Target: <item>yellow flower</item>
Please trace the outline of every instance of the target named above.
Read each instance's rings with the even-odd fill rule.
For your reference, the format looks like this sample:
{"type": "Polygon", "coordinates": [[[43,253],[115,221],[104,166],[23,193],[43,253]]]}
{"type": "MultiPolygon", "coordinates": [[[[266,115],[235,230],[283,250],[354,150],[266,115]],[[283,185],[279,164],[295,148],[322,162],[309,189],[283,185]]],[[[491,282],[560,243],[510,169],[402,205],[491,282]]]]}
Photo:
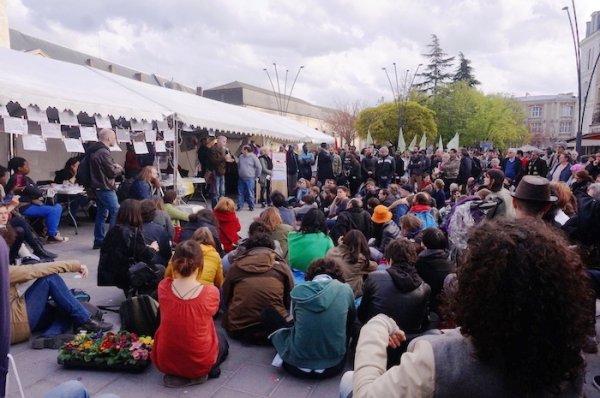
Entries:
{"type": "Polygon", "coordinates": [[[154,341],[151,337],[147,336],[144,336],[139,338],[139,341],[147,345],[152,345],[154,341]]]}

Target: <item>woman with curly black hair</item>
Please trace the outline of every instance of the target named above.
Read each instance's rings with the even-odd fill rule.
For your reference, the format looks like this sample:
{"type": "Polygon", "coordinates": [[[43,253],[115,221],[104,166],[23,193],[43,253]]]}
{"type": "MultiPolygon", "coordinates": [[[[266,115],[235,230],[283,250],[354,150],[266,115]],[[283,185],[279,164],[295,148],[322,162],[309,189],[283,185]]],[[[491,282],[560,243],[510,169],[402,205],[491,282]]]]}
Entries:
{"type": "Polygon", "coordinates": [[[328,251],[335,246],[329,236],[324,213],[318,209],[311,209],[305,215],[302,220],[299,232],[290,232],[288,235],[288,249],[289,265],[295,270],[305,272],[312,260],[319,258],[325,257],[328,251]]]}
{"type": "Polygon", "coordinates": [[[468,242],[469,248],[465,263],[458,272],[458,290],[449,303],[458,329],[447,331],[441,335],[420,337],[412,342],[400,365],[386,372],[386,346],[396,346],[404,340],[404,334],[390,317],[379,314],[363,327],[357,349],[354,375],[345,375],[341,387],[343,395],[349,392],[348,383],[353,378],[353,397],[374,396],[442,396],[447,391],[453,396],[470,397],[581,396],[585,362],[581,354],[589,321],[589,282],[579,256],[569,248],[564,237],[543,223],[530,219],[526,227],[516,221],[500,219],[473,227],[468,242]]]}

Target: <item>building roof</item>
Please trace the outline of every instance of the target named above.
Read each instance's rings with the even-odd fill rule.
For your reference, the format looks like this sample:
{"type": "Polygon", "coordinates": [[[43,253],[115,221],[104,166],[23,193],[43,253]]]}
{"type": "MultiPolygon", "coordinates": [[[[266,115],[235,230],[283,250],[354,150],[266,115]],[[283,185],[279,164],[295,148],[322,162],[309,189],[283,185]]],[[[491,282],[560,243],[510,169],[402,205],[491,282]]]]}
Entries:
{"type": "Polygon", "coordinates": [[[567,94],[545,95],[528,95],[521,97],[515,97],[515,100],[522,102],[541,102],[564,101],[570,101],[578,98],[571,93],[565,93],[567,94]]]}
{"type": "Polygon", "coordinates": [[[13,50],[28,52],[33,52],[54,59],[81,65],[88,65],[98,69],[150,84],[190,93],[196,93],[196,89],[157,75],[152,73],[147,73],[97,57],[68,48],[51,42],[28,35],[14,29],[10,29],[10,43],[13,50]]]}
{"type": "Polygon", "coordinates": [[[234,81],[223,85],[204,90],[203,96],[224,102],[247,106],[256,107],[269,110],[276,112],[280,112],[280,108],[286,107],[288,113],[320,119],[324,119],[326,114],[333,112],[333,109],[312,104],[296,97],[282,96],[281,100],[285,104],[280,106],[279,98],[273,91],[238,81],[234,81]]]}

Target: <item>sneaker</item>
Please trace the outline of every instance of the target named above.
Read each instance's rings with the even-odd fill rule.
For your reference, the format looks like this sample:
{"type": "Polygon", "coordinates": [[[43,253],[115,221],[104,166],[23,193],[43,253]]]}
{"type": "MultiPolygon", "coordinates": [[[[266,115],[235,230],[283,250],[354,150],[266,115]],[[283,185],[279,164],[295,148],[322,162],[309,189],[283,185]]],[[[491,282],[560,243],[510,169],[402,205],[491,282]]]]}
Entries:
{"type": "Polygon", "coordinates": [[[70,239],[67,237],[63,237],[58,233],[54,236],[48,236],[47,241],[49,243],[63,243],[68,241],[70,239]]]}
{"type": "Polygon", "coordinates": [[[254,211],[254,207],[250,207],[252,208],[249,208],[249,211],[254,211]]]}
{"type": "Polygon", "coordinates": [[[94,242],[93,246],[93,250],[97,250],[101,248],[102,244],[102,242],[94,242]]]}
{"type": "Polygon", "coordinates": [[[237,207],[236,211],[241,211],[242,210],[241,207],[237,207]]]}
{"type": "Polygon", "coordinates": [[[208,374],[201,377],[192,379],[171,375],[166,375],[166,373],[163,377],[163,383],[166,387],[173,388],[187,387],[195,385],[202,384],[208,379],[208,374]]]}
{"type": "Polygon", "coordinates": [[[100,321],[91,317],[89,320],[75,328],[75,332],[78,333],[83,330],[87,332],[104,332],[109,331],[113,328],[113,324],[108,322],[100,321]]]}
{"type": "Polygon", "coordinates": [[[44,336],[40,336],[33,339],[32,344],[32,349],[45,349],[43,348],[52,349],[58,349],[62,347],[66,343],[74,339],[75,335],[71,334],[60,334],[58,335],[44,336]]]}

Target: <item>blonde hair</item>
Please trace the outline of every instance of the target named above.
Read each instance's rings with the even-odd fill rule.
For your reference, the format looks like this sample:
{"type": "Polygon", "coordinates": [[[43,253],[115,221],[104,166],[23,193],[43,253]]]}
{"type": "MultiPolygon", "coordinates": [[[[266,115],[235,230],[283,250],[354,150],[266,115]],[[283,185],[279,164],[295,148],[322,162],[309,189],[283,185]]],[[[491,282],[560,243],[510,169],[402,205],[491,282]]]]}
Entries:
{"type": "Polygon", "coordinates": [[[227,197],[223,196],[218,201],[215,207],[214,206],[214,210],[217,210],[225,212],[229,212],[234,211],[235,207],[235,204],[233,200],[227,197]]]}
{"type": "Polygon", "coordinates": [[[260,214],[258,220],[264,222],[272,231],[279,225],[283,222],[280,214],[278,210],[274,207],[270,207],[265,210],[260,214]]]}
{"type": "Polygon", "coordinates": [[[210,231],[207,227],[201,227],[197,229],[196,229],[193,234],[191,239],[197,242],[198,243],[207,245],[211,245],[216,248],[216,245],[213,237],[211,232],[210,231]]]}

